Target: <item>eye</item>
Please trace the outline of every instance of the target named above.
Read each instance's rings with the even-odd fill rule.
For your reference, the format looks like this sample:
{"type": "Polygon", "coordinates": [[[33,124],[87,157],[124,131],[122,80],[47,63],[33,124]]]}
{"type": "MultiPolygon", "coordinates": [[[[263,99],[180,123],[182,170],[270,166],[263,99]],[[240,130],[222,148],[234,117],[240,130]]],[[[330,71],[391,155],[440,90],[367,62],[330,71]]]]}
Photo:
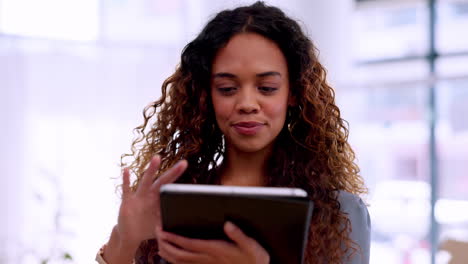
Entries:
{"type": "Polygon", "coordinates": [[[219,87],[218,90],[221,94],[226,95],[230,95],[234,93],[237,89],[236,87],[219,87]]]}
{"type": "Polygon", "coordinates": [[[257,88],[259,89],[259,90],[264,93],[272,93],[278,90],[278,88],[273,87],[261,86],[257,88]]]}

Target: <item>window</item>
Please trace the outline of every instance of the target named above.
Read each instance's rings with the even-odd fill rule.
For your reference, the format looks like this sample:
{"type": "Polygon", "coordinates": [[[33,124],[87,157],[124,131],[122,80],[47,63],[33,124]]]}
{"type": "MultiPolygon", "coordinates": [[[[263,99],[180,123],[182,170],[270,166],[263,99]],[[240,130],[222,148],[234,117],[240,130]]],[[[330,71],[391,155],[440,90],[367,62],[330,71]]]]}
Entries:
{"type": "Polygon", "coordinates": [[[462,212],[468,211],[468,164],[468,35],[468,0],[410,1],[399,1],[369,0],[357,1],[355,13],[355,63],[352,89],[337,95],[337,99],[342,101],[344,118],[349,120],[352,127],[350,141],[355,148],[363,175],[370,189],[370,209],[373,220],[373,244],[371,248],[371,263],[382,263],[383,258],[392,263],[430,263],[435,260],[442,261],[444,252],[438,250],[439,246],[449,244],[454,239],[468,242],[468,215],[462,212]],[[431,193],[436,190],[436,202],[431,205],[431,193]],[[431,2],[438,19],[429,14],[431,2]],[[429,36],[432,29],[435,37],[433,44],[429,36]],[[435,223],[431,219],[431,208],[434,208],[435,223]]]}

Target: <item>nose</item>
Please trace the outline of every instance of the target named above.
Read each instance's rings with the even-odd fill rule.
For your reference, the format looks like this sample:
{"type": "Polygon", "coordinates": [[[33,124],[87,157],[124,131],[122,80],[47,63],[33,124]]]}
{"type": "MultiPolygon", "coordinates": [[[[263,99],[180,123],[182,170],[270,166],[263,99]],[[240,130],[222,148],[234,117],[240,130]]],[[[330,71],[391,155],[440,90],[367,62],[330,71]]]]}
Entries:
{"type": "Polygon", "coordinates": [[[248,87],[250,88],[239,89],[241,90],[239,94],[238,93],[238,98],[236,106],[236,109],[239,113],[244,114],[258,113],[260,106],[258,100],[257,95],[255,92],[255,88],[251,87],[253,88],[248,87]]]}

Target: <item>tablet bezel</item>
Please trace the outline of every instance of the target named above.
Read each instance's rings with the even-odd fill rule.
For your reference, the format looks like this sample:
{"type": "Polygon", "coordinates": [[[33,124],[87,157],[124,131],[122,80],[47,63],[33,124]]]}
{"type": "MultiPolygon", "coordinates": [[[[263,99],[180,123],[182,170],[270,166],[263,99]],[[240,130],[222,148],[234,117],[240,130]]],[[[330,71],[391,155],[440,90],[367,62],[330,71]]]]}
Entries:
{"type": "Polygon", "coordinates": [[[236,195],[246,195],[267,196],[290,197],[294,197],[303,198],[307,197],[307,192],[302,189],[298,188],[276,187],[264,187],[242,186],[229,186],[217,185],[195,184],[166,184],[161,186],[160,192],[188,193],[211,194],[236,195]]]}

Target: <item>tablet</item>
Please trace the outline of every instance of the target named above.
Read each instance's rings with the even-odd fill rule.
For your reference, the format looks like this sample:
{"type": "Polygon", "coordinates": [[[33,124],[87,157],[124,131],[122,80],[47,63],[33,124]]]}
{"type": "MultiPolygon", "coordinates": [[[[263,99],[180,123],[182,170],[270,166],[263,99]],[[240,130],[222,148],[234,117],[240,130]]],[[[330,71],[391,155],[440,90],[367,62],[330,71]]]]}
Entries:
{"type": "Polygon", "coordinates": [[[190,184],[168,184],[161,187],[161,212],[163,229],[186,237],[202,239],[220,239],[229,240],[223,230],[224,222],[230,221],[237,225],[244,233],[257,241],[270,253],[271,263],[302,263],[313,209],[313,204],[304,190],[296,188],[256,187],[248,187],[190,184]]]}

